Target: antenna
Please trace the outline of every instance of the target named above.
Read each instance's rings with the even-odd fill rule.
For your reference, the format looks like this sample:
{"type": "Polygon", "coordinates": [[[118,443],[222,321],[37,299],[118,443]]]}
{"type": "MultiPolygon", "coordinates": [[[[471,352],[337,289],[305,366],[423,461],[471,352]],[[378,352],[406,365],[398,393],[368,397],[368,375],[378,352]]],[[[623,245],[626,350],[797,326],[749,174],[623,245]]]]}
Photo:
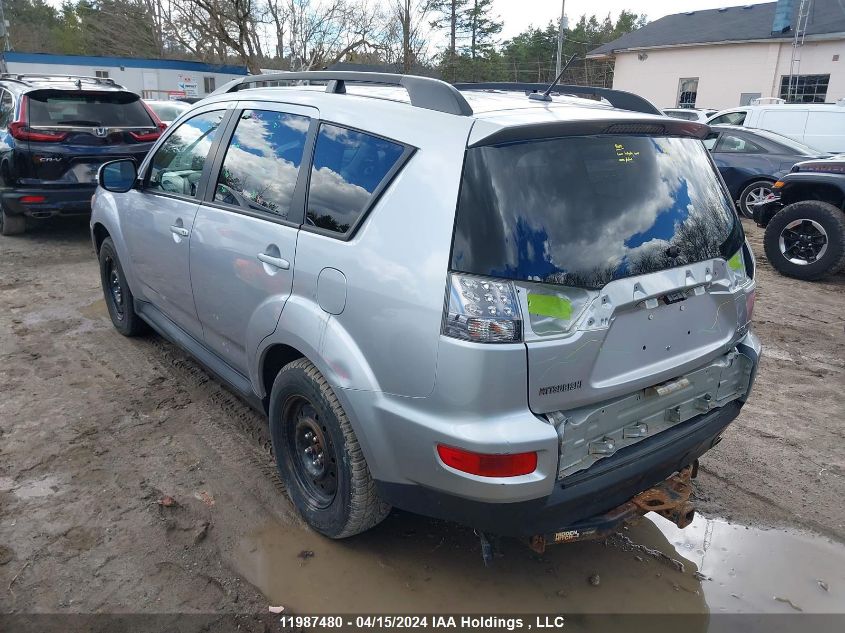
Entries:
{"type": "Polygon", "coordinates": [[[574,53],[566,63],[563,68],[552,83],[544,93],[533,93],[528,95],[530,99],[545,101],[552,101],[550,94],[554,88],[560,81],[564,74],[571,64],[578,56],[574,53]]]}

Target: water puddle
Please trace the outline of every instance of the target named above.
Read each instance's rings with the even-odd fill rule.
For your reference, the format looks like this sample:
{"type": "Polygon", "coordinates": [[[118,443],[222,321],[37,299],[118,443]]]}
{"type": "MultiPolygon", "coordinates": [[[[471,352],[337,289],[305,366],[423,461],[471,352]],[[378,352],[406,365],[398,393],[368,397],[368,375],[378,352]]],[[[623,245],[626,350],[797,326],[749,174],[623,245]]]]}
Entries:
{"type": "Polygon", "coordinates": [[[482,563],[478,541],[470,529],[395,511],[381,526],[361,536],[337,543],[293,526],[271,524],[243,539],[235,548],[233,564],[240,574],[261,590],[272,605],[282,605],[296,613],[643,613],[799,613],[845,613],[845,546],[818,537],[791,532],[759,530],[699,516],[685,531],[658,517],[643,520],[606,542],[586,542],[550,547],[544,555],[537,555],[520,542],[503,538],[500,556],[489,570],[482,563]]]}

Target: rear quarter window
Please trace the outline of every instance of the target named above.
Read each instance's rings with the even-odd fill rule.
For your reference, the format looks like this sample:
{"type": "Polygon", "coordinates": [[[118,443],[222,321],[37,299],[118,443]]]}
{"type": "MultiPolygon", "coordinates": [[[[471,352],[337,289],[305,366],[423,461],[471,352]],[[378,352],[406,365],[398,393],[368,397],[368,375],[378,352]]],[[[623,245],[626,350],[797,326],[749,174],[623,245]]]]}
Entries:
{"type": "Polygon", "coordinates": [[[401,165],[401,161],[406,152],[406,146],[399,143],[354,130],[331,124],[320,125],[309,184],[306,224],[340,234],[348,234],[368,207],[401,165]]]}

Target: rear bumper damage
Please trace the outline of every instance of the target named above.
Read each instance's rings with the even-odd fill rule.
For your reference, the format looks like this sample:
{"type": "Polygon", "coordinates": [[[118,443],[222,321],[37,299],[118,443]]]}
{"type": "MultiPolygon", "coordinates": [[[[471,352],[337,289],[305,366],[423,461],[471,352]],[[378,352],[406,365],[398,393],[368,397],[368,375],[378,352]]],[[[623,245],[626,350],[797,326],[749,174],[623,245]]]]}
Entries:
{"type": "Polygon", "coordinates": [[[457,522],[491,534],[526,538],[575,531],[586,533],[608,519],[604,516],[693,464],[698,458],[720,441],[722,432],[741,410],[742,400],[734,400],[717,409],[704,413],[672,427],[659,434],[622,449],[588,468],[556,482],[552,493],[548,497],[513,503],[493,503],[476,501],[418,485],[377,482],[379,492],[384,500],[402,509],[457,522]]]}

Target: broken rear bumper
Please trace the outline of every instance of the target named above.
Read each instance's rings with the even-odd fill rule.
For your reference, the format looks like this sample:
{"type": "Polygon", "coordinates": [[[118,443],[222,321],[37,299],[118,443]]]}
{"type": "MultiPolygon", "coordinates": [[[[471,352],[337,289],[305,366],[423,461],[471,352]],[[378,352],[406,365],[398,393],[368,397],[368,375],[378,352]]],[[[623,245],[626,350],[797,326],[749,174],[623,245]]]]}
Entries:
{"type": "Polygon", "coordinates": [[[743,402],[735,400],[623,449],[588,468],[556,482],[552,494],[542,498],[513,503],[497,503],[474,501],[418,485],[377,482],[379,492],[384,500],[401,509],[461,523],[482,531],[505,536],[526,537],[575,529],[627,502],[638,494],[664,481],[691,464],[719,441],[724,430],[739,414],[743,402]]]}

